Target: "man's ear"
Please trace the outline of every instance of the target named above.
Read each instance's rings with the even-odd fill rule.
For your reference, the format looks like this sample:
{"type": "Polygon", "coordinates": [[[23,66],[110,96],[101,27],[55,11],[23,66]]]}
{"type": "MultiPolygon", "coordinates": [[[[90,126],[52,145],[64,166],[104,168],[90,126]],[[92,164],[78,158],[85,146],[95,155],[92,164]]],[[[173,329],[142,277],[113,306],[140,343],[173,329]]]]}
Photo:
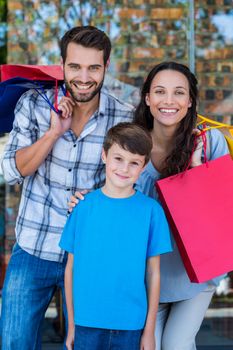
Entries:
{"type": "Polygon", "coordinates": [[[147,106],[150,106],[150,102],[149,95],[148,92],[145,97],[145,102],[147,106]]]}
{"type": "Polygon", "coordinates": [[[107,70],[110,64],[110,58],[109,58],[106,63],[105,68],[107,70]]]}
{"type": "Polygon", "coordinates": [[[103,148],[102,151],[101,157],[104,164],[106,163],[106,154],[103,148]]]}

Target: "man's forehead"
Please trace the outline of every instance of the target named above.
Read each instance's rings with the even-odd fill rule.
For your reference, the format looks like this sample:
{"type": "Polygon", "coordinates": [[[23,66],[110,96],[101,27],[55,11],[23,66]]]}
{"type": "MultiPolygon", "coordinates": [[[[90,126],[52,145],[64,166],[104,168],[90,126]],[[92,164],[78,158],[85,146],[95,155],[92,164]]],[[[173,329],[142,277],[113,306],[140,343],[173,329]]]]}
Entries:
{"type": "Polygon", "coordinates": [[[67,54],[66,59],[67,63],[72,62],[78,64],[83,64],[87,65],[100,64],[102,65],[104,62],[104,54],[103,50],[101,50],[94,48],[89,48],[73,43],[69,43],[67,47],[67,54]]]}

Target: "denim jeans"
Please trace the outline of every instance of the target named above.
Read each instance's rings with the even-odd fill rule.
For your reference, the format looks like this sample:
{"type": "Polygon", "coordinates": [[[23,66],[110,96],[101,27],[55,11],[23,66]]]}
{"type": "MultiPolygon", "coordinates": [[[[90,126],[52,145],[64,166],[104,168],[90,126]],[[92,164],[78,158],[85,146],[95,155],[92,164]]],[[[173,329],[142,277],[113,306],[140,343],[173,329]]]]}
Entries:
{"type": "Polygon", "coordinates": [[[50,261],[40,259],[22,250],[18,244],[15,244],[8,267],[4,283],[2,298],[1,329],[2,337],[2,349],[7,350],[41,350],[41,336],[40,331],[42,322],[47,308],[56,289],[61,287],[63,299],[63,308],[66,320],[66,308],[64,294],[64,274],[66,259],[61,263],[50,261]]]}
{"type": "Polygon", "coordinates": [[[74,350],[140,350],[140,341],[142,330],[114,330],[94,328],[75,326],[75,331],[74,350]]]}

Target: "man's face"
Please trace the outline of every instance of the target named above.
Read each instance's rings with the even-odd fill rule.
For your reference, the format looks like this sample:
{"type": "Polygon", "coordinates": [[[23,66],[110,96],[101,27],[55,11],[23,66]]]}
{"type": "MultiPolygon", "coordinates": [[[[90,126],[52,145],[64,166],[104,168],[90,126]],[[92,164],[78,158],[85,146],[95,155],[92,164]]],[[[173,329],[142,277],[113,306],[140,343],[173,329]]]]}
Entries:
{"type": "Polygon", "coordinates": [[[88,102],[92,100],[99,92],[103,84],[105,72],[105,69],[103,55],[103,51],[100,51],[94,48],[86,48],[80,45],[73,43],[69,43],[67,47],[67,55],[66,60],[63,64],[64,70],[64,78],[66,87],[68,91],[72,97],[76,102],[88,102]]]}

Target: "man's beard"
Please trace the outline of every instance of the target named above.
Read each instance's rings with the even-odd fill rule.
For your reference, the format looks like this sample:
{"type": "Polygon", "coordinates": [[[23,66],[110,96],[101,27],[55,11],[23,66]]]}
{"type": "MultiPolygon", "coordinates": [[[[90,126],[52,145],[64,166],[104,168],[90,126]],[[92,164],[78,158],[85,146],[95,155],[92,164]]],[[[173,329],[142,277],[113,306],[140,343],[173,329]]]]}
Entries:
{"type": "Polygon", "coordinates": [[[94,91],[93,91],[89,93],[75,93],[73,90],[71,85],[72,83],[72,80],[71,83],[71,84],[65,79],[67,78],[64,78],[65,85],[67,90],[73,99],[77,102],[88,102],[92,100],[100,91],[103,85],[104,79],[101,81],[94,91]]]}

